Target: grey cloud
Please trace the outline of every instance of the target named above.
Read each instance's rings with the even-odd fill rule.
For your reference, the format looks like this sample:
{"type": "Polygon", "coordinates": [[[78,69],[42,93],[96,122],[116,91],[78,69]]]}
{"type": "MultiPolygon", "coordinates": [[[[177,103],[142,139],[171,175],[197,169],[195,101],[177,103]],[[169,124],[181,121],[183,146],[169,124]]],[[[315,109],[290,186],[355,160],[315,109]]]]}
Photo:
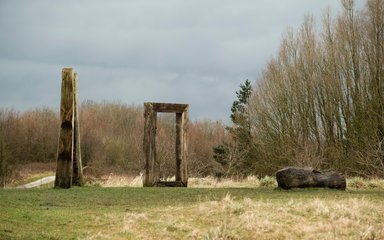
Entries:
{"type": "Polygon", "coordinates": [[[58,107],[61,67],[73,66],[79,74],[80,99],[117,100],[128,103],[141,104],[145,101],[160,101],[185,102],[191,104],[191,117],[196,118],[208,118],[228,120],[230,106],[235,97],[234,93],[245,79],[255,80],[269,57],[276,53],[282,35],[288,27],[296,28],[300,26],[305,13],[313,13],[319,21],[323,9],[329,5],[336,13],[340,8],[338,1],[295,0],[289,1],[265,0],[242,0],[238,1],[220,0],[193,0],[183,1],[175,0],[153,1],[149,0],[135,1],[131,0],[111,1],[50,1],[46,0],[30,1],[18,1],[2,0],[0,6],[0,106],[12,106],[21,109],[43,106],[58,107]]]}

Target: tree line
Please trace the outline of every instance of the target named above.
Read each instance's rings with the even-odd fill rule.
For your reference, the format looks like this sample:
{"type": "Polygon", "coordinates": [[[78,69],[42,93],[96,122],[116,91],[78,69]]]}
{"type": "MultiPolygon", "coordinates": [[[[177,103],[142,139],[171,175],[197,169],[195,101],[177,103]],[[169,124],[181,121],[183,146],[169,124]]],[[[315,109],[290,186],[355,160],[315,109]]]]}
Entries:
{"type": "MultiPolygon", "coordinates": [[[[83,165],[87,167],[85,171],[96,176],[112,173],[138,175],[144,168],[144,159],[142,147],[144,126],[143,107],[118,103],[84,101],[79,108],[80,134],[83,165]]],[[[0,109],[0,174],[1,186],[5,186],[16,172],[21,165],[34,162],[52,163],[56,162],[58,137],[60,123],[59,122],[59,112],[48,108],[39,108],[32,111],[19,112],[13,109],[0,109]]],[[[189,123],[189,144],[188,149],[190,174],[194,176],[204,176],[212,174],[220,168],[219,164],[214,161],[212,154],[212,147],[228,138],[224,126],[221,122],[215,122],[208,120],[201,120],[189,123]]],[[[172,177],[175,173],[175,114],[159,114],[157,130],[157,158],[160,163],[162,177],[172,177]]]]}
{"type": "Polygon", "coordinates": [[[333,169],[351,175],[384,177],[384,5],[382,0],[368,0],[363,10],[356,10],[352,0],[342,0],[342,12],[334,18],[328,8],[324,13],[319,32],[313,16],[307,15],[299,31],[289,30],[283,38],[277,56],[269,60],[261,76],[253,87],[246,81],[237,93],[238,97],[232,108],[232,125],[229,129],[232,137],[230,141],[215,147],[215,158],[222,162],[224,166],[230,167],[229,172],[236,172],[264,174],[272,174],[283,166],[310,166],[322,169],[333,169]],[[232,166],[242,166],[239,170],[232,166]]]}

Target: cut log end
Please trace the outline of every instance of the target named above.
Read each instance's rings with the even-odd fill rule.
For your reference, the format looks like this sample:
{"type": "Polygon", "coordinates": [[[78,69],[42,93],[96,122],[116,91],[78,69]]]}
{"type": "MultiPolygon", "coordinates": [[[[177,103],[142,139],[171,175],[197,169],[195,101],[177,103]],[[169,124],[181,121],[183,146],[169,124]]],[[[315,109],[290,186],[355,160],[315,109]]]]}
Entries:
{"type": "Polygon", "coordinates": [[[278,183],[278,186],[284,189],[299,188],[320,187],[325,188],[329,188],[342,190],[346,190],[346,181],[345,177],[341,174],[333,171],[320,171],[309,168],[288,167],[278,171],[276,174],[276,179],[278,183]]]}

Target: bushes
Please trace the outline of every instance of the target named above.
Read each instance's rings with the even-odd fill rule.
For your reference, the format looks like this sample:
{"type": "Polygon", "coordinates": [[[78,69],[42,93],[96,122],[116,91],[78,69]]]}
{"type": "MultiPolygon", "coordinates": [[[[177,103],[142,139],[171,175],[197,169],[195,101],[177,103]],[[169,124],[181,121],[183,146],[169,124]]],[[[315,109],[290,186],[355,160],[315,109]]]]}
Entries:
{"type": "MultiPolygon", "coordinates": [[[[142,147],[144,122],[141,106],[130,105],[116,103],[84,101],[80,108],[80,134],[83,166],[88,166],[87,172],[92,175],[99,176],[111,173],[136,175],[144,169],[144,159],[142,147]]],[[[57,144],[59,125],[59,114],[55,111],[45,108],[39,108],[31,111],[19,112],[15,110],[0,108],[0,186],[6,185],[13,173],[19,165],[24,165],[30,163],[55,163],[57,154],[57,144]]],[[[218,165],[213,158],[212,147],[226,137],[223,123],[204,120],[200,121],[190,122],[189,129],[189,143],[188,150],[190,175],[207,176],[218,170],[218,165]]],[[[162,115],[158,118],[157,157],[161,164],[164,177],[173,176],[175,169],[175,121],[173,115],[162,115]]]]}
{"type": "Polygon", "coordinates": [[[312,16],[306,16],[302,27],[297,31],[289,31],[282,40],[278,55],[270,60],[254,88],[250,101],[250,118],[253,142],[256,147],[255,169],[260,169],[259,174],[270,174],[283,166],[309,166],[339,171],[349,175],[374,176],[384,177],[384,152],[381,146],[384,138],[383,84],[384,35],[378,29],[384,28],[384,8],[381,0],[366,1],[365,8],[360,11],[355,10],[353,0],[342,0],[343,11],[334,19],[329,11],[325,12],[321,32],[316,31],[316,24],[312,16]]]}
{"type": "Polygon", "coordinates": [[[263,187],[277,187],[277,183],[275,178],[270,176],[266,176],[260,179],[260,186],[263,187]]]}

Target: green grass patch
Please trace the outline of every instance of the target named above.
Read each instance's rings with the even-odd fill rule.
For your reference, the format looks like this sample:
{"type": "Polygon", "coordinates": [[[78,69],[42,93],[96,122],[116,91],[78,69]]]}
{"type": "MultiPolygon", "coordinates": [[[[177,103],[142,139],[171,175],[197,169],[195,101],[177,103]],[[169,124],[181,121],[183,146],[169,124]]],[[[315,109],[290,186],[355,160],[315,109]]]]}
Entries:
{"type": "MultiPolygon", "coordinates": [[[[8,189],[0,190],[0,239],[155,239],[159,237],[176,239],[189,238],[196,238],[215,239],[225,235],[234,239],[249,238],[248,229],[235,225],[253,216],[257,220],[265,214],[273,226],[280,224],[276,230],[284,231],[283,227],[291,227],[296,223],[291,221],[294,217],[300,220],[317,221],[328,217],[340,207],[332,211],[332,204],[344,203],[348,210],[348,204],[354,205],[360,201],[373,208],[358,213],[360,218],[358,223],[363,226],[370,224],[376,228],[375,224],[384,222],[384,191],[379,189],[341,191],[326,189],[296,189],[288,191],[265,188],[213,188],[119,188],[75,187],[70,189],[8,189]],[[317,201],[323,207],[319,210],[312,203],[317,201]]],[[[356,227],[351,227],[350,231],[342,235],[333,235],[337,237],[361,237],[364,231],[356,232],[356,227]]],[[[260,237],[285,237],[275,232],[270,233],[259,231],[260,237]]],[[[318,235],[309,235],[297,233],[292,234],[298,238],[318,235]]],[[[376,236],[382,233],[375,231],[376,236]]]]}

